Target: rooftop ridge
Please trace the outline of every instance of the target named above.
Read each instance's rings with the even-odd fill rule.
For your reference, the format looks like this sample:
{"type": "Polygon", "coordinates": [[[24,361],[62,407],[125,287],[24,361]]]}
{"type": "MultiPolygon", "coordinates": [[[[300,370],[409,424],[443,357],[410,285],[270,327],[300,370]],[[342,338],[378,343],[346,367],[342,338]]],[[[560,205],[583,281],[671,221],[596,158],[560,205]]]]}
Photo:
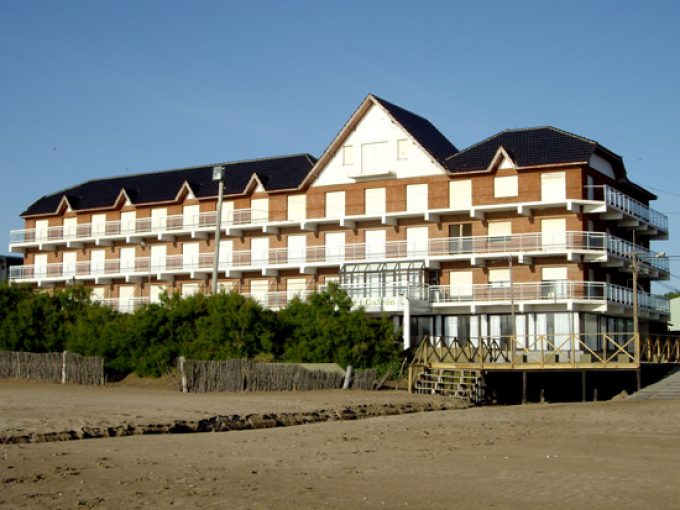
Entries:
{"type": "Polygon", "coordinates": [[[87,180],[74,185],[44,196],[51,196],[70,189],[76,188],[81,185],[98,182],[117,179],[124,179],[130,177],[136,177],[149,175],[153,175],[208,168],[220,165],[233,165],[247,163],[253,163],[281,159],[288,159],[298,157],[306,157],[311,163],[316,157],[306,152],[294,153],[294,154],[270,156],[258,158],[230,161],[180,167],[171,169],[155,170],[143,172],[137,172],[128,174],[104,177],[87,180]]]}

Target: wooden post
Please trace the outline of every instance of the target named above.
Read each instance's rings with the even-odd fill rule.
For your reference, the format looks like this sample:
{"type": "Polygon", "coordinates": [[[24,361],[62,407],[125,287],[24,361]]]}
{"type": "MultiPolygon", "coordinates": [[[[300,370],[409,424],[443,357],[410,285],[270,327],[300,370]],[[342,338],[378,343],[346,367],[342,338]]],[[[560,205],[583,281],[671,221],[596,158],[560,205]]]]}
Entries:
{"type": "Polygon", "coordinates": [[[66,383],[67,375],[66,365],[67,351],[63,351],[62,356],[62,371],[61,384],[65,384],[66,383]]]}
{"type": "Polygon", "coordinates": [[[522,404],[527,404],[528,400],[527,396],[528,376],[526,369],[525,371],[522,371],[522,404]]]}
{"type": "Polygon", "coordinates": [[[635,371],[636,379],[636,391],[640,391],[641,389],[641,368],[637,368],[635,371]]]}
{"type": "Polygon", "coordinates": [[[413,391],[413,367],[409,365],[408,370],[408,392],[410,395],[413,391]]]}
{"type": "Polygon", "coordinates": [[[348,365],[345,374],[345,376],[342,390],[346,390],[350,388],[352,379],[352,375],[353,369],[351,365],[348,365]]]}
{"type": "Polygon", "coordinates": [[[581,383],[582,402],[586,402],[586,382],[587,382],[586,378],[586,374],[587,374],[586,370],[582,370],[581,383]]]}
{"type": "Polygon", "coordinates": [[[593,390],[593,401],[596,402],[598,401],[598,390],[599,389],[595,388],[593,390]]]}
{"type": "Polygon", "coordinates": [[[186,393],[188,391],[187,378],[185,372],[185,357],[180,355],[179,360],[179,369],[181,381],[181,391],[186,393]]]}

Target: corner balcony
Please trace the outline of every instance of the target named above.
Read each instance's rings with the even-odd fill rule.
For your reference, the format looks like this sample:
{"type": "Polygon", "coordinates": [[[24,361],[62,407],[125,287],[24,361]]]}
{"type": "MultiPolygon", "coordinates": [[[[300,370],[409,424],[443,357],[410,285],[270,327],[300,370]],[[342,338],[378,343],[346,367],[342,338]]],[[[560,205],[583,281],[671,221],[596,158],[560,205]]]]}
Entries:
{"type": "Polygon", "coordinates": [[[586,201],[583,205],[583,212],[590,214],[599,214],[602,219],[617,221],[618,225],[635,229],[641,235],[648,236],[653,239],[668,239],[668,217],[652,208],[616,189],[606,185],[593,187],[594,199],[586,201]]]}
{"type": "MultiPolygon", "coordinates": [[[[406,241],[397,241],[371,245],[360,243],[333,246],[329,245],[311,246],[298,250],[283,248],[260,251],[245,250],[220,253],[219,273],[229,278],[241,277],[244,272],[260,272],[264,276],[276,276],[280,270],[294,269],[303,274],[314,274],[321,267],[339,267],[348,262],[366,262],[424,260],[427,266],[436,269],[445,261],[464,261],[472,265],[483,265],[486,260],[516,258],[519,263],[530,263],[536,258],[562,256],[572,262],[598,263],[624,271],[631,271],[630,257],[634,253],[638,254],[641,269],[640,278],[661,279],[670,277],[668,257],[659,257],[654,252],[607,234],[591,232],[565,232],[556,234],[522,234],[498,237],[469,237],[432,239],[422,247],[406,241]]],[[[82,261],[75,264],[54,263],[45,265],[32,265],[14,266],[10,268],[10,281],[18,283],[36,283],[42,287],[59,282],[92,281],[96,284],[109,283],[115,279],[123,279],[128,282],[154,278],[158,280],[170,281],[180,275],[187,275],[191,278],[206,279],[212,272],[214,258],[213,253],[202,253],[197,256],[175,255],[159,258],[140,257],[128,259],[113,259],[102,261],[82,261]]]]}

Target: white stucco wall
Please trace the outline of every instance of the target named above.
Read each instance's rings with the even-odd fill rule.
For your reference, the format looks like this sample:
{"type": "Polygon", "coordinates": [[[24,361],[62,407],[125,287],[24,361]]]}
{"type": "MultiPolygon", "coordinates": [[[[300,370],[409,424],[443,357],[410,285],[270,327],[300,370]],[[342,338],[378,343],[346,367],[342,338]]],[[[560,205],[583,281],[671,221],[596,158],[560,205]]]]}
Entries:
{"type": "Polygon", "coordinates": [[[401,129],[381,107],[373,105],[359,122],[356,128],[345,141],[343,146],[349,145],[353,146],[354,158],[353,164],[343,166],[342,147],[337,151],[322,170],[312,186],[323,186],[341,184],[349,184],[356,181],[349,176],[361,174],[361,164],[362,144],[381,142],[387,142],[384,150],[385,158],[383,168],[394,173],[396,178],[405,178],[435,175],[443,173],[439,166],[431,160],[430,156],[412,141],[408,133],[401,129]],[[401,139],[409,139],[409,154],[407,159],[397,159],[397,141],[401,139]]]}
{"type": "Polygon", "coordinates": [[[615,175],[613,169],[611,165],[608,161],[596,154],[593,154],[590,159],[589,164],[591,167],[603,174],[615,180],[615,175]]]}

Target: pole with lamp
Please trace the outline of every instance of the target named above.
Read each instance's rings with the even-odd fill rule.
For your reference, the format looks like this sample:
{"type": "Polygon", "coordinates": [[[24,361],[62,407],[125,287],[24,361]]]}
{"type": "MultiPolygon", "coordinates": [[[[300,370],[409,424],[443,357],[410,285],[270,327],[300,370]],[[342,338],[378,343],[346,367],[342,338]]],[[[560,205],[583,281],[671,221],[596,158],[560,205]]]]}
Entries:
{"type": "Polygon", "coordinates": [[[218,271],[220,246],[221,222],[224,187],[224,165],[220,165],[213,167],[213,181],[218,181],[218,197],[215,222],[215,243],[212,278],[212,295],[216,295],[218,286],[218,271]]]}
{"type": "MultiPolygon", "coordinates": [[[[638,368],[636,369],[637,389],[639,391],[641,387],[641,376],[639,364],[640,356],[640,349],[639,312],[638,280],[640,269],[640,255],[646,258],[662,258],[666,256],[665,252],[656,253],[650,257],[651,254],[634,250],[631,254],[631,262],[633,293],[632,297],[633,313],[633,331],[635,346],[635,358],[638,364],[638,368]]],[[[633,232],[633,243],[635,246],[635,232],[633,232]]]]}

